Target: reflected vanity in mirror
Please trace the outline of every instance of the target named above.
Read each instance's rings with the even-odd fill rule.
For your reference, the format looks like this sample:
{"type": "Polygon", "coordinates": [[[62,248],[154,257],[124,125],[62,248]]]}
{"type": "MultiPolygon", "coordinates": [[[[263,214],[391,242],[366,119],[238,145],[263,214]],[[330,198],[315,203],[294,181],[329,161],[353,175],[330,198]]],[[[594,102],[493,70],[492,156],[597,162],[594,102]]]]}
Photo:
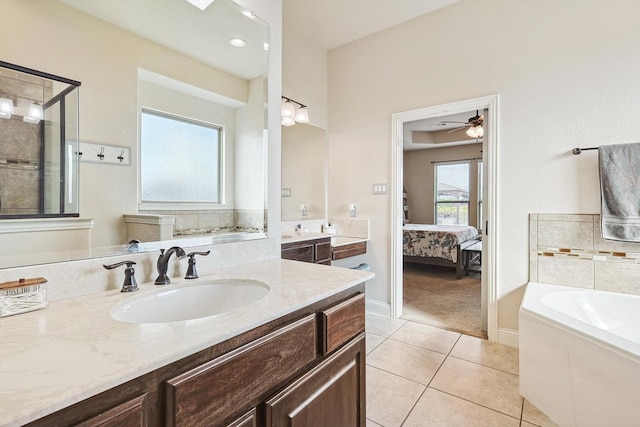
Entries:
{"type": "Polygon", "coordinates": [[[288,127],[282,127],[282,189],[281,220],[286,221],[291,221],[307,219],[322,219],[326,217],[326,133],[323,129],[306,124],[298,124],[288,127]]]}
{"type": "Polygon", "coordinates": [[[141,216],[161,225],[171,221],[173,239],[184,239],[180,246],[263,238],[266,232],[266,124],[268,45],[268,28],[265,22],[230,0],[217,0],[203,11],[184,0],[53,0],[42,2],[3,0],[1,8],[0,47],[4,61],[55,75],[69,76],[83,83],[78,105],[79,123],[78,140],[82,143],[129,149],[132,157],[129,164],[87,162],[79,161],[79,191],[75,201],[85,232],[80,239],[74,234],[76,227],[40,218],[36,225],[16,220],[0,220],[0,268],[127,253],[127,241],[136,238],[143,241],[141,250],[154,250],[163,246],[128,234],[124,215],[141,216]],[[145,192],[140,186],[146,151],[140,141],[143,111],[216,130],[216,145],[201,156],[205,161],[196,165],[193,158],[185,155],[191,148],[178,137],[164,141],[165,149],[154,167],[163,170],[155,175],[160,181],[153,193],[145,192]],[[185,197],[163,194],[162,188],[172,189],[180,170],[196,172],[188,178],[185,185],[199,187],[198,179],[216,181],[209,194],[202,196],[183,191],[185,197]],[[232,38],[243,38],[244,48],[229,44],[232,38]],[[49,230],[35,237],[34,232],[48,227],[55,229],[56,235],[49,230]],[[214,178],[206,177],[204,172],[212,169],[214,178]],[[77,240],[79,245],[65,245],[77,240]],[[19,257],[22,251],[29,257],[19,257]]]}

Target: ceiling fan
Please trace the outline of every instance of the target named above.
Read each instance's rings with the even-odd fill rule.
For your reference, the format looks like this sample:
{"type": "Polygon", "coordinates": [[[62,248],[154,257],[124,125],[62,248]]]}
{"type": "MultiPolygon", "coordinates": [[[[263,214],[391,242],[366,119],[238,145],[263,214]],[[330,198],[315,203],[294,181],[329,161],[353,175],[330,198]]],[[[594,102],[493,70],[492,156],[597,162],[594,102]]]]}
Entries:
{"type": "Polygon", "coordinates": [[[453,121],[441,121],[440,123],[443,125],[449,123],[458,123],[463,125],[446,132],[450,133],[466,128],[468,128],[466,132],[467,135],[473,138],[481,138],[483,135],[483,125],[484,117],[481,115],[479,115],[479,110],[476,110],[476,115],[469,118],[467,122],[453,121]]]}

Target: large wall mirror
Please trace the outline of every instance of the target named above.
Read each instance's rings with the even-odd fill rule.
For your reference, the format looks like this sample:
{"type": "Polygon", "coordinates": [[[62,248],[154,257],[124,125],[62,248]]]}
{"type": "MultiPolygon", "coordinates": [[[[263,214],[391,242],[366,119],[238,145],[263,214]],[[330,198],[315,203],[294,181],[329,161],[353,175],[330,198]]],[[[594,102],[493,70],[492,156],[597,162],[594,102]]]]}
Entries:
{"type": "Polygon", "coordinates": [[[326,218],[326,189],[327,185],[326,146],[326,130],[307,124],[297,124],[289,127],[282,127],[282,192],[281,217],[283,221],[292,221],[306,219],[321,219],[326,218]]]}
{"type": "Polygon", "coordinates": [[[41,243],[26,233],[20,243],[29,257],[3,257],[0,268],[39,263],[117,254],[127,250],[127,242],[136,235],[127,234],[125,215],[173,218],[173,238],[183,238],[186,246],[198,236],[226,242],[265,237],[267,197],[266,124],[268,45],[268,27],[266,23],[231,0],[216,0],[203,10],[184,0],[44,0],[38,1],[4,0],[0,3],[0,50],[3,61],[82,82],[78,104],[80,144],[130,153],[130,160],[121,164],[79,160],[79,216],[94,219],[87,250],[53,251],[50,258],[33,256],[41,243]],[[217,138],[215,148],[194,156],[193,150],[200,150],[195,132],[204,128],[217,138]],[[143,118],[143,113],[191,126],[191,134],[183,134],[179,126],[169,131],[143,118]],[[153,164],[156,183],[152,194],[141,189],[141,165],[153,164]],[[142,132],[182,137],[169,138],[141,149],[142,132]],[[192,174],[181,182],[175,175],[181,169],[192,174]],[[146,163],[145,151],[156,154],[156,163],[146,163]]]}

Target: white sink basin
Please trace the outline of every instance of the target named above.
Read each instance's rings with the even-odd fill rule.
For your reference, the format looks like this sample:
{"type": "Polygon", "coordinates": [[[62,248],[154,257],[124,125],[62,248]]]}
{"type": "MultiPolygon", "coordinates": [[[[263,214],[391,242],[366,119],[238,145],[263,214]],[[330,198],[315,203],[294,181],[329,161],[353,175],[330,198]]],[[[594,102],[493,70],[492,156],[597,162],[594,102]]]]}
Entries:
{"type": "Polygon", "coordinates": [[[143,294],[134,296],[115,305],[111,311],[112,318],[119,321],[131,323],[160,323],[189,320],[221,314],[250,305],[267,295],[271,289],[266,283],[250,280],[228,279],[224,280],[212,280],[178,284],[143,294]]]}

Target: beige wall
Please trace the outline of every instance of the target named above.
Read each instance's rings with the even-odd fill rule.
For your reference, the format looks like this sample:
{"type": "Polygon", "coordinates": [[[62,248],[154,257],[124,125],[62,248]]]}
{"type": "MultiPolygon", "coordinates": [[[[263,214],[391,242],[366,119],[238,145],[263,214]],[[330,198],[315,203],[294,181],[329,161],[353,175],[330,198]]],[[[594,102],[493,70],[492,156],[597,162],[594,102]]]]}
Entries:
{"type": "Polygon", "coordinates": [[[327,51],[307,41],[296,32],[287,26],[285,21],[283,25],[283,95],[300,102],[308,107],[310,119],[310,124],[323,129],[327,129],[327,51]]]}
{"type": "MultiPolygon", "coordinates": [[[[444,162],[468,159],[482,159],[482,144],[471,144],[467,145],[409,151],[404,152],[403,161],[403,168],[404,184],[407,188],[410,219],[410,223],[434,224],[434,162],[444,162]]],[[[469,215],[469,225],[477,226],[477,194],[478,184],[477,161],[470,160],[469,215]]]]}
{"type": "Polygon", "coordinates": [[[518,330],[518,308],[528,276],[528,216],[530,212],[599,213],[597,154],[589,151],[578,157],[570,154],[571,148],[637,141],[640,130],[640,96],[639,1],[492,1],[476,0],[461,2],[329,52],[329,217],[341,215],[350,201],[358,204],[359,215],[371,219],[371,251],[366,255],[377,277],[367,284],[368,297],[387,305],[390,300],[391,201],[388,196],[371,196],[371,184],[391,181],[391,114],[399,112],[493,94],[500,94],[498,141],[498,205],[497,280],[499,328],[518,330]]]}

